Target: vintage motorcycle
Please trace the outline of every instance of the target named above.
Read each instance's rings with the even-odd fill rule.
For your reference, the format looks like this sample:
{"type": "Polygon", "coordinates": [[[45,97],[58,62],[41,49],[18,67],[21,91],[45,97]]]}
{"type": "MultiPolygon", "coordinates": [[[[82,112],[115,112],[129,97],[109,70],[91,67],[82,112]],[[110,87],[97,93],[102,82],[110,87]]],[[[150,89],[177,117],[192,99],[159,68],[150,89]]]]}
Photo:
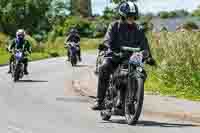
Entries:
{"type": "Polygon", "coordinates": [[[70,61],[72,66],[75,66],[77,63],[79,59],[78,58],[78,51],[80,50],[79,43],[72,42],[68,42],[67,46],[68,45],[67,47],[69,48],[70,56],[70,61]]]}
{"type": "Polygon", "coordinates": [[[24,74],[24,65],[23,61],[24,57],[24,53],[23,51],[19,49],[15,49],[13,52],[14,58],[14,60],[11,64],[11,72],[13,81],[15,82],[22,78],[23,78],[24,74]]]}
{"type": "Polygon", "coordinates": [[[140,116],[142,110],[144,97],[144,83],[147,77],[144,67],[145,60],[148,56],[148,52],[144,51],[140,51],[142,50],[140,48],[122,47],[119,53],[113,53],[115,57],[123,59],[122,60],[122,61],[114,73],[110,75],[109,87],[107,90],[105,99],[104,101],[105,105],[105,109],[101,111],[101,116],[103,120],[109,120],[113,114],[114,115],[125,116],[126,120],[129,125],[136,124],[140,116]]]}

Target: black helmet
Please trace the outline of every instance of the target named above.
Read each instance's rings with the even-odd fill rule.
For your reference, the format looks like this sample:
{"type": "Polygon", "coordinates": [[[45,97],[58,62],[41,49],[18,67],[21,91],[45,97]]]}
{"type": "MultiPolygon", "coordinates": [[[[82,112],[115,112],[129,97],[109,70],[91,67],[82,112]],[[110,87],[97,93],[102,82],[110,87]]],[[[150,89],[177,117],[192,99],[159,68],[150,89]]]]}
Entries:
{"type": "Polygon", "coordinates": [[[120,4],[118,9],[119,13],[121,16],[126,18],[132,16],[136,19],[138,19],[139,15],[138,7],[137,6],[134,2],[129,1],[127,2],[123,2],[120,4]]]}

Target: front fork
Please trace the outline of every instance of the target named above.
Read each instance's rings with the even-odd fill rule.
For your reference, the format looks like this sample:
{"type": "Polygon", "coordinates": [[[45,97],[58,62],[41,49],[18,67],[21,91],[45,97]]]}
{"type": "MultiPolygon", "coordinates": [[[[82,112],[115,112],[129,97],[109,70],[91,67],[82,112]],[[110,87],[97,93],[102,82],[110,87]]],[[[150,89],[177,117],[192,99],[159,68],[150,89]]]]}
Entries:
{"type": "Polygon", "coordinates": [[[137,99],[135,98],[136,94],[135,96],[137,89],[136,91],[137,87],[136,89],[136,84],[134,74],[133,72],[135,71],[132,65],[129,64],[128,67],[128,83],[127,90],[128,88],[127,92],[128,90],[128,96],[127,94],[128,99],[127,97],[128,101],[127,100],[128,104],[130,104],[135,103],[133,102],[137,99]]]}
{"type": "Polygon", "coordinates": [[[137,86],[137,78],[144,78],[142,79],[146,80],[147,76],[145,71],[144,70],[143,68],[142,71],[137,70],[134,65],[129,64],[128,69],[128,85],[127,90],[128,88],[127,92],[128,90],[128,103],[131,104],[137,102],[136,99],[137,101],[136,95],[138,90],[136,89],[138,89],[137,86]]]}

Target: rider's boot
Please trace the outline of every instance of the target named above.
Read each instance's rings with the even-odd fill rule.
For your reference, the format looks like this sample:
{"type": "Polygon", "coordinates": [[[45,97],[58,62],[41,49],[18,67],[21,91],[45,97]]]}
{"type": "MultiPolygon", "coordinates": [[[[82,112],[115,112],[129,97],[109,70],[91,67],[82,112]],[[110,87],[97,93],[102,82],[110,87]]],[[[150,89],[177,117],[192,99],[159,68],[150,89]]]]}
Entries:
{"type": "Polygon", "coordinates": [[[24,74],[27,75],[29,74],[27,67],[28,69],[28,64],[26,62],[24,65],[24,74]]]}
{"type": "Polygon", "coordinates": [[[82,59],[81,56],[79,56],[79,60],[81,63],[82,59]]]}
{"type": "Polygon", "coordinates": [[[7,73],[9,74],[13,73],[11,71],[11,64],[9,64],[9,69],[7,73]]]}
{"type": "Polygon", "coordinates": [[[68,48],[67,50],[67,58],[68,56],[67,61],[70,61],[70,52],[68,48]]]}
{"type": "Polygon", "coordinates": [[[118,91],[118,99],[116,105],[117,108],[120,109],[121,109],[123,104],[124,94],[123,89],[119,90],[118,91]]]}
{"type": "Polygon", "coordinates": [[[81,51],[79,47],[78,56],[80,63],[82,60],[81,55],[81,51]]]}
{"type": "Polygon", "coordinates": [[[11,68],[11,63],[12,65],[11,61],[12,62],[11,58],[9,62],[9,67],[8,74],[11,74],[12,73],[11,68]]]}
{"type": "Polygon", "coordinates": [[[91,106],[92,110],[101,110],[105,109],[105,105],[104,105],[103,101],[97,100],[93,106],[92,107],[91,106]]]}

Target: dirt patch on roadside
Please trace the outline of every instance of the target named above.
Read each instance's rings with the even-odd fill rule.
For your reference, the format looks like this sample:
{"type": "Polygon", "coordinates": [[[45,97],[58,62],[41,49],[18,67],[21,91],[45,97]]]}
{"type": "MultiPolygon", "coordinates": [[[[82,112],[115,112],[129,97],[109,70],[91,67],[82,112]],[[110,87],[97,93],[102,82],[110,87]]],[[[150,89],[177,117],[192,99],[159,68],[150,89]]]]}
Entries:
{"type": "MultiPolygon", "coordinates": [[[[85,67],[82,71],[81,69],[79,80],[69,80],[65,82],[65,86],[64,93],[65,96],[82,96],[95,97],[96,95],[97,78],[98,77],[94,74],[93,70],[94,72],[94,66],[89,66],[85,67]]],[[[78,70],[77,72],[79,72],[78,70]]]]}
{"type": "Polygon", "coordinates": [[[170,118],[179,120],[184,121],[190,121],[194,123],[195,123],[195,125],[199,127],[200,125],[200,114],[193,114],[189,112],[157,112],[146,110],[144,108],[144,113],[146,116],[157,117],[166,118],[170,118]]]}

